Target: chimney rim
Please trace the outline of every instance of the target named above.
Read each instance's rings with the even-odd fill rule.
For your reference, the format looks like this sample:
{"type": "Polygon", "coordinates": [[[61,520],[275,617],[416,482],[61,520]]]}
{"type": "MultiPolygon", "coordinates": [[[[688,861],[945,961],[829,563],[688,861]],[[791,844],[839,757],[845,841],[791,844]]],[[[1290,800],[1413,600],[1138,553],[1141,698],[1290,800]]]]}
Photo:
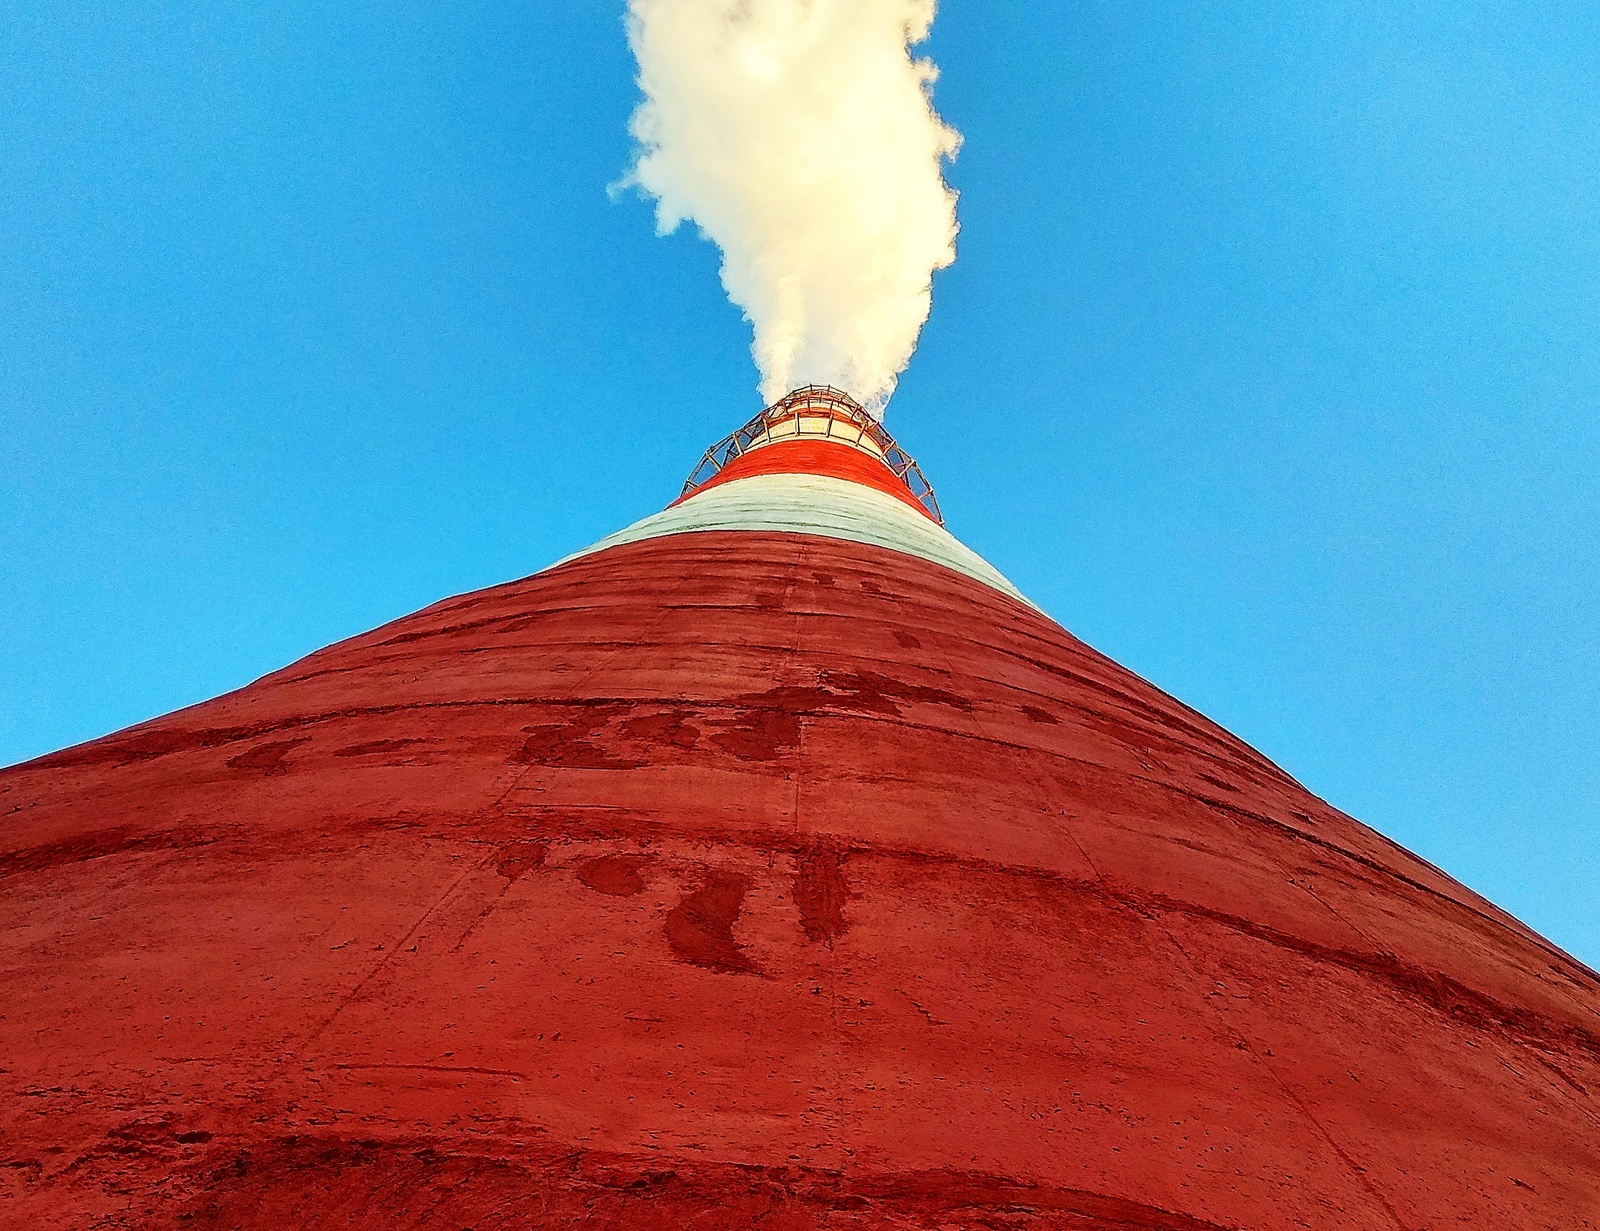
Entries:
{"type": "Polygon", "coordinates": [[[791,391],[705,451],[686,480],[678,500],[683,500],[711,481],[731,461],[757,449],[785,440],[802,439],[826,441],[857,450],[877,460],[897,478],[938,525],[945,525],[934,491],[914,459],[897,443],[891,433],[847,392],[827,385],[806,385],[791,391]],[[792,423],[792,430],[779,431],[792,423]]]}

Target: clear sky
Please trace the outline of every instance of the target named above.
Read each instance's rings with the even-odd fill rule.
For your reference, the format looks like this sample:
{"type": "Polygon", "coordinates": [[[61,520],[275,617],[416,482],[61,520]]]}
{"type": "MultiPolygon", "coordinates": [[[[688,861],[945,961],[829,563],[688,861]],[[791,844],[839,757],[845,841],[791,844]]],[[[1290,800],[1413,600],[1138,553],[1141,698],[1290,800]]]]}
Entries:
{"type": "MultiPolygon", "coordinates": [[[[1040,5],[944,0],[932,43],[941,112],[967,139],[950,179],[961,193],[960,259],[936,279],[933,316],[887,420],[933,480],[951,527],[1071,630],[1257,745],[1315,791],[1481,890],[1592,965],[1600,962],[1600,7],[1587,0],[1040,5]]],[[[689,233],[657,240],[646,203],[606,198],[627,159],[626,119],[636,97],[618,0],[509,4],[23,3],[0,26],[0,764],[68,745],[235,687],[314,649],[450,594],[523,575],[666,503],[706,445],[758,409],[746,327],[721,295],[714,250],[689,233]]]]}

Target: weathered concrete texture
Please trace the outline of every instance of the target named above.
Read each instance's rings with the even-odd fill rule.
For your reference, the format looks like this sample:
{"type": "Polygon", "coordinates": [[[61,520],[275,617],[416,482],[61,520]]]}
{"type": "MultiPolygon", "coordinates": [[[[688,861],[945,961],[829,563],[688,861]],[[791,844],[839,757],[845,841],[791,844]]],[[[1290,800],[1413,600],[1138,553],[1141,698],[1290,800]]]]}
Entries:
{"type": "Polygon", "coordinates": [[[1600,979],[1485,901],[1309,794],[1248,747],[998,591],[911,555],[838,539],[754,532],[684,533],[617,547],[524,581],[452,600],[306,659],[237,693],[1,774],[0,1223],[8,1227],[877,1229],[1560,1228],[1600,1227],[1600,979]]]}

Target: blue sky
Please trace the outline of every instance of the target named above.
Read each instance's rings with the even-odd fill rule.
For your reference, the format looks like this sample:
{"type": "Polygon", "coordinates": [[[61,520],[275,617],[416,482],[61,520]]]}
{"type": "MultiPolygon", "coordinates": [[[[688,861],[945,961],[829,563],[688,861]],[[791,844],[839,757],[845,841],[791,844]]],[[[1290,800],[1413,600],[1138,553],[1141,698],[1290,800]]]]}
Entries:
{"type": "MultiPolygon", "coordinates": [[[[1600,73],[1600,9],[1590,3],[994,4],[945,0],[929,49],[942,67],[936,102],[967,142],[949,177],[962,194],[960,259],[936,280],[933,316],[887,420],[933,480],[952,528],[1070,629],[1260,747],[1315,791],[1465,880],[1591,964],[1600,964],[1600,73]]],[[[528,5],[98,3],[16,7],[0,33],[0,764],[41,754],[235,687],[316,648],[447,595],[526,574],[667,502],[705,445],[757,410],[747,328],[721,295],[715,251],[688,232],[657,240],[646,203],[605,195],[625,164],[634,86],[617,0],[528,5]]]]}

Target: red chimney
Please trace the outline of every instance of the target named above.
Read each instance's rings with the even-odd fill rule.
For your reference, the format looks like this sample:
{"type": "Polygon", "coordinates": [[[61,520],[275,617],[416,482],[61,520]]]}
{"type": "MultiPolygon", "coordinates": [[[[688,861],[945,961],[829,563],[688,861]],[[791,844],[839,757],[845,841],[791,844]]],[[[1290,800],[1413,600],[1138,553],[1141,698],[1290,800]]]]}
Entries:
{"type": "Polygon", "coordinates": [[[900,1229],[1600,1228],[1600,978],[1476,894],[1313,796],[1241,741],[1076,640],[943,528],[931,488],[886,431],[836,390],[794,393],[709,452],[676,504],[546,572],[430,607],[210,702],[0,773],[3,995],[0,999],[0,1224],[19,1227],[900,1229]]]}

